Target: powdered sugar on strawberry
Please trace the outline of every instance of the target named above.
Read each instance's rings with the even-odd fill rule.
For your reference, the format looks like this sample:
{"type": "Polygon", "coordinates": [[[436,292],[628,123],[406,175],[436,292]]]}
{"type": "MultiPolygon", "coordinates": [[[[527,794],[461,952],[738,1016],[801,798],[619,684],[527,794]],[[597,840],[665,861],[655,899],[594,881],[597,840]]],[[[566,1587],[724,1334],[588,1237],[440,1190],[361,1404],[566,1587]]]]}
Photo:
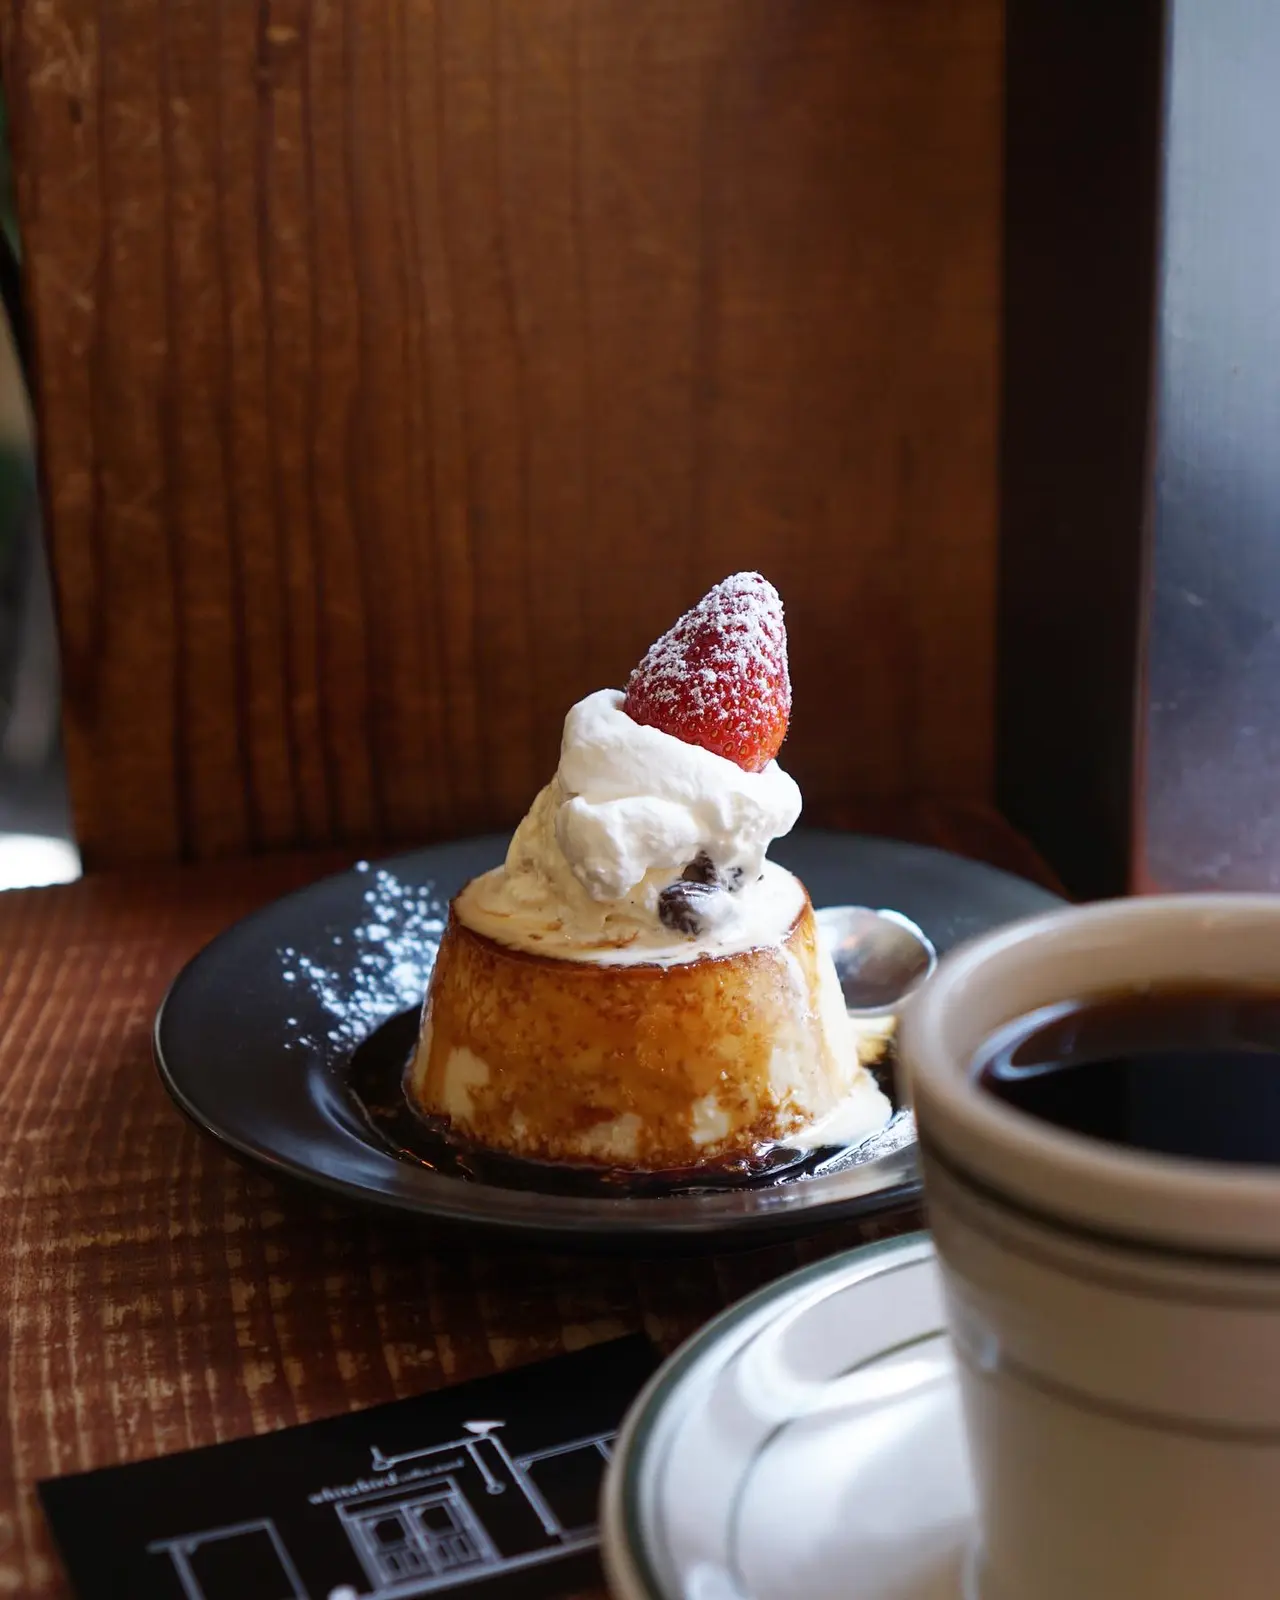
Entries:
{"type": "Polygon", "coordinates": [[[760,771],[775,757],[786,733],[792,703],[782,602],[775,588],[757,572],[740,572],[716,585],[650,648],[628,682],[623,709],[635,721],[727,758],[746,771],[760,771]]]}

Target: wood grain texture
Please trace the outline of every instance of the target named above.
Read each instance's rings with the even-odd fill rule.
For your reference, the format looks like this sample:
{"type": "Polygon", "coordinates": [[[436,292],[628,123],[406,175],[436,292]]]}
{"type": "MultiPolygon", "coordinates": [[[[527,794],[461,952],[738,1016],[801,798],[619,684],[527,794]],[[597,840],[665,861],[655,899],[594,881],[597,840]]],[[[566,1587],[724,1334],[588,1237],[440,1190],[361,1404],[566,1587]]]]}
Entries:
{"type": "Polygon", "coordinates": [[[304,843],[427,838],[513,820],[552,767],[563,711],[585,690],[622,680],[647,643],[711,582],[741,566],[766,569],[789,603],[797,710],[788,756],[816,818],[842,796],[937,792],[984,798],[991,782],[1001,3],[992,0],[519,0],[7,0],[2,41],[39,380],[39,410],[66,668],[67,738],[79,829],[89,862],[224,855],[304,843]]]}
{"type": "MultiPolygon", "coordinates": [[[[165,1098],[149,1057],[153,1010],[178,966],[235,916],[350,859],[309,853],[229,866],[170,867],[101,874],[70,887],[0,895],[0,1278],[6,1300],[0,1326],[0,1592],[40,1600],[65,1593],[32,1489],[38,1478],[246,1435],[430,1389],[644,1327],[668,1348],[722,1306],[787,1268],[863,1236],[839,1229],[797,1247],[665,1263],[437,1248],[427,1229],[338,1207],[245,1170],[194,1131],[165,1098]]],[[[976,810],[900,807],[898,832],[1037,876],[1036,858],[993,816],[976,810]]],[[[874,1225],[880,1232],[915,1223],[909,1214],[874,1225]]],[[[867,827],[884,821],[870,810],[849,818],[867,827]]]]}

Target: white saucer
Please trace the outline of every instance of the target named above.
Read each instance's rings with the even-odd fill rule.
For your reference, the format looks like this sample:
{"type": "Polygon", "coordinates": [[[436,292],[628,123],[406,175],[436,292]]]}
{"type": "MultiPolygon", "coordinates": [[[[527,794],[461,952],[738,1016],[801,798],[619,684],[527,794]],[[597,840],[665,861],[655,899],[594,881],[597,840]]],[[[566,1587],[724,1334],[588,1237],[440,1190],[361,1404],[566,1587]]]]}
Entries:
{"type": "Polygon", "coordinates": [[[964,1596],[972,1530],[973,1495],[938,1272],[929,1235],[918,1233],[825,1260],[773,1283],[719,1316],[670,1359],[634,1404],[616,1447],[602,1497],[602,1548],[610,1588],[618,1600],[949,1600],[964,1596]]]}

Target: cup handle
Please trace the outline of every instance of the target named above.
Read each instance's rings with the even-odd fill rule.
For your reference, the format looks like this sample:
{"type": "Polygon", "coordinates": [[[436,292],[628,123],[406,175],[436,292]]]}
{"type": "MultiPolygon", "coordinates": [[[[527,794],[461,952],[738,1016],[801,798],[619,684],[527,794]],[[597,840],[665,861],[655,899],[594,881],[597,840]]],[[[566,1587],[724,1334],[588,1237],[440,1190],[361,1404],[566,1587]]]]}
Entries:
{"type": "Polygon", "coordinates": [[[954,1377],[955,1365],[951,1342],[934,1330],[923,1338],[907,1342],[897,1351],[877,1351],[871,1362],[829,1379],[812,1379],[796,1371],[786,1360],[786,1339],[794,1324],[810,1310],[808,1303],[794,1307],[787,1315],[761,1332],[736,1363],[736,1387],[744,1404],[759,1421],[777,1427],[796,1420],[845,1412],[869,1411],[932,1389],[954,1377]],[[885,1355],[900,1354],[901,1358],[885,1366],[885,1355]]]}

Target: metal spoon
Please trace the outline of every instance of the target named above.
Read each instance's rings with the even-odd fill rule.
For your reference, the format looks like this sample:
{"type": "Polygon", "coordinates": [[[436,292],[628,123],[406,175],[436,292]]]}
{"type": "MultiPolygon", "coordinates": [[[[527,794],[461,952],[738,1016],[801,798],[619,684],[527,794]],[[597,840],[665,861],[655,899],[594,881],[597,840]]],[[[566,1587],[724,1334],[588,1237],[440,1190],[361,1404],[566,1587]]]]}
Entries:
{"type": "Polygon", "coordinates": [[[833,958],[849,1013],[868,1016],[889,1011],[922,985],[937,965],[936,949],[920,928],[906,916],[893,910],[853,906],[830,906],[815,911],[821,939],[833,958]]]}

